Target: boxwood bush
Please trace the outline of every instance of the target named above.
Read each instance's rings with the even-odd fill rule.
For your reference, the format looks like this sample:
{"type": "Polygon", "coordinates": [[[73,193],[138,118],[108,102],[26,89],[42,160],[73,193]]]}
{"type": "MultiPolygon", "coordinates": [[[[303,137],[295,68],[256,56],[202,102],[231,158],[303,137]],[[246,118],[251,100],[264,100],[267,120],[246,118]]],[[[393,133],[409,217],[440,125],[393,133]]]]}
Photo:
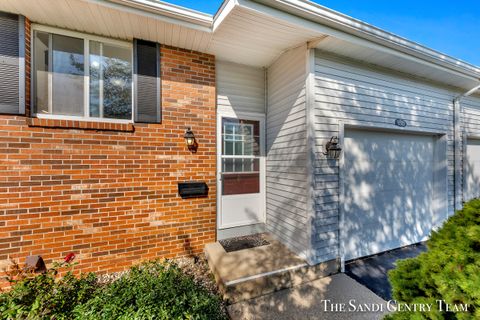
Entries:
{"type": "Polygon", "coordinates": [[[480,319],[480,199],[475,199],[465,204],[462,210],[457,211],[453,216],[448,219],[440,229],[433,233],[427,243],[428,250],[415,258],[398,261],[396,268],[389,273],[389,278],[392,285],[393,297],[398,302],[413,304],[429,304],[433,306],[431,312],[419,313],[398,312],[386,317],[390,319],[480,319]],[[446,303],[452,305],[467,304],[468,312],[447,312],[445,306],[440,311],[438,300],[442,300],[446,303]]]}
{"type": "Polygon", "coordinates": [[[56,277],[57,269],[52,269],[46,273],[30,277],[26,277],[14,282],[11,290],[0,294],[0,319],[124,319],[227,319],[220,298],[209,292],[202,286],[196,283],[192,277],[185,275],[175,263],[167,261],[151,261],[135,267],[117,280],[107,284],[99,284],[96,275],[91,273],[76,277],[69,272],[61,278],[56,277]]]}

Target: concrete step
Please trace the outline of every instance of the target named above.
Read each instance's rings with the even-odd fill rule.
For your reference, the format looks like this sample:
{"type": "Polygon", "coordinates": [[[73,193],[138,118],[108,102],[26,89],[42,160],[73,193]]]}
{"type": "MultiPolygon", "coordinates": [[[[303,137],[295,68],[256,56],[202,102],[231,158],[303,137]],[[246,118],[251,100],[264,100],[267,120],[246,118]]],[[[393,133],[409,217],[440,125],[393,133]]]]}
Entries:
{"type": "Polygon", "coordinates": [[[301,284],[305,282],[315,280],[338,272],[339,268],[338,262],[334,260],[311,267],[306,261],[295,254],[278,241],[269,236],[267,240],[271,244],[263,246],[231,252],[226,252],[219,242],[208,244],[205,248],[205,252],[209,265],[224,296],[231,303],[251,299],[256,297],[301,284]]]}

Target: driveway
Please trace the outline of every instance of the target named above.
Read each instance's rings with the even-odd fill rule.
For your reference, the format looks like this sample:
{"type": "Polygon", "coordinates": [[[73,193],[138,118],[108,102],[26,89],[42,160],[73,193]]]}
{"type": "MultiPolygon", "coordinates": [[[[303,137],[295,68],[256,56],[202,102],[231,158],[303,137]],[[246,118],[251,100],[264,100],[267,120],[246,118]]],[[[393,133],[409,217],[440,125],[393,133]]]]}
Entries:
{"type": "Polygon", "coordinates": [[[383,299],[388,301],[392,299],[391,292],[391,287],[387,276],[388,271],[394,268],[396,260],[415,257],[426,250],[425,243],[421,243],[397,249],[369,257],[359,259],[349,262],[345,266],[345,273],[368,288],[383,299]]]}
{"type": "Polygon", "coordinates": [[[386,302],[371,291],[345,274],[336,274],[331,276],[303,284],[295,287],[234,304],[228,307],[229,314],[233,320],[273,319],[277,320],[292,319],[296,320],[311,319],[334,320],[346,319],[359,320],[370,320],[381,319],[387,310],[386,302]],[[376,311],[366,311],[367,307],[376,311]]]}

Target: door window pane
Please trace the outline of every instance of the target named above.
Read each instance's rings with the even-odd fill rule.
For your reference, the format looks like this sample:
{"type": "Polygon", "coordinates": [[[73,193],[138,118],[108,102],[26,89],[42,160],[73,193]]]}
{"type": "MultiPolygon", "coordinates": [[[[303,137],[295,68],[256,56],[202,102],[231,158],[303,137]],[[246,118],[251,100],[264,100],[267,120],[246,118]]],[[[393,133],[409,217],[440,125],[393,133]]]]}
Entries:
{"type": "Polygon", "coordinates": [[[52,39],[53,63],[52,67],[53,75],[52,90],[53,94],[52,101],[53,113],[60,115],[69,115],[82,116],[84,113],[84,43],[83,39],[75,38],[61,35],[53,34],[52,39]]]}
{"type": "Polygon", "coordinates": [[[49,113],[48,104],[48,82],[49,60],[49,33],[35,31],[34,63],[35,71],[34,75],[35,87],[35,94],[36,92],[35,100],[36,112],[44,114],[49,113]]]}
{"type": "Polygon", "coordinates": [[[222,161],[222,172],[228,173],[235,172],[259,172],[259,158],[224,158],[222,161]]]}
{"type": "Polygon", "coordinates": [[[243,173],[241,174],[222,174],[222,195],[232,195],[243,194],[260,193],[260,186],[259,173],[243,173]]]}
{"type": "Polygon", "coordinates": [[[259,121],[224,118],[222,122],[222,195],[232,195],[256,193],[260,193],[260,136],[259,121]]]}
{"type": "Polygon", "coordinates": [[[260,152],[259,121],[240,120],[227,118],[223,120],[222,130],[223,148],[223,155],[248,156],[259,156],[260,152]]]}

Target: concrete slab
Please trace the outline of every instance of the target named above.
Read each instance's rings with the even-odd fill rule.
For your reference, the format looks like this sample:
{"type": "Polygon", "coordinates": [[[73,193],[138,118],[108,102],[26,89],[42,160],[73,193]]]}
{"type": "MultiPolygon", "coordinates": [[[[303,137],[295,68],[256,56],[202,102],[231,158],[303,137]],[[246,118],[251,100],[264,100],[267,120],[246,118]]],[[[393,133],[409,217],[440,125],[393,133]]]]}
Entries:
{"type": "Polygon", "coordinates": [[[423,243],[413,245],[393,250],[369,257],[359,259],[349,262],[345,266],[345,273],[374,292],[379,296],[386,300],[392,299],[391,292],[391,286],[388,279],[388,271],[395,268],[395,262],[400,259],[405,259],[414,257],[427,250],[426,245],[423,243]]]}
{"type": "Polygon", "coordinates": [[[209,265],[224,296],[231,303],[252,298],[310,281],[338,272],[338,261],[334,260],[313,266],[308,265],[307,262],[292,252],[277,240],[268,236],[269,245],[230,252],[226,252],[218,242],[205,245],[205,252],[209,265]]]}
{"type": "Polygon", "coordinates": [[[343,273],[301,284],[295,287],[234,304],[228,307],[229,314],[233,320],[273,319],[277,320],[288,319],[311,319],[334,320],[346,319],[359,320],[370,320],[381,319],[387,312],[387,303],[368,289],[343,273]],[[344,312],[335,312],[330,308],[339,307],[340,303],[346,304],[344,312]],[[371,312],[371,310],[383,309],[381,311],[371,312]],[[356,310],[351,307],[350,302],[354,305],[356,310]],[[365,310],[369,307],[370,312],[365,310]]]}
{"type": "Polygon", "coordinates": [[[208,254],[215,266],[219,275],[225,283],[243,278],[298,266],[304,266],[308,263],[286,248],[283,244],[267,235],[266,237],[270,244],[263,246],[231,252],[226,252],[222,246],[218,242],[214,243],[208,244],[206,250],[208,254]]]}

